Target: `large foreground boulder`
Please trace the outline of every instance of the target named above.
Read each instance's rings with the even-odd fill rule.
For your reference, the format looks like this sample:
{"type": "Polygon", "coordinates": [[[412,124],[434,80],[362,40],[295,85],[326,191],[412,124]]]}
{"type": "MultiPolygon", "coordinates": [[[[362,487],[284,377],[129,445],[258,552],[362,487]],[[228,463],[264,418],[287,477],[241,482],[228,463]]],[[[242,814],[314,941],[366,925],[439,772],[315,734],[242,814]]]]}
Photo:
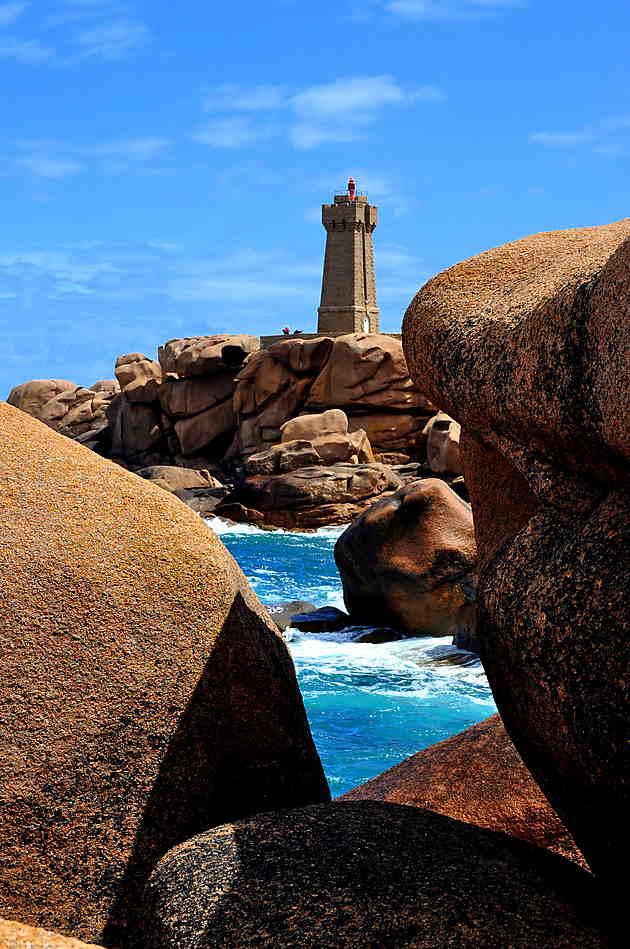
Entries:
{"type": "Polygon", "coordinates": [[[100,949],[100,947],[80,941],[71,937],[65,937],[51,931],[33,927],[16,922],[0,919],[0,949],[100,949]]]}
{"type": "Polygon", "coordinates": [[[626,590],[630,568],[630,418],[628,399],[630,382],[630,219],[606,226],[534,235],[458,264],[424,285],[408,309],[403,327],[409,368],[434,400],[462,424],[462,463],[472,502],[481,563],[480,602],[482,658],[506,728],[527,765],[562,818],[619,911],[626,897],[618,869],[627,859],[630,794],[630,743],[627,738],[630,691],[630,615],[626,590]]]}
{"type": "Polygon", "coordinates": [[[264,810],[324,800],[328,795],[286,646],[230,555],[206,525],[173,496],[55,433],[18,410],[0,402],[0,655],[0,914],[112,946],[119,945],[133,926],[139,895],[154,864],[170,847],[213,825],[264,810]]]}
{"type": "Polygon", "coordinates": [[[140,949],[307,949],[372,947],[382,949],[592,949],[606,945],[594,920],[596,904],[595,885],[590,874],[562,858],[524,842],[423,810],[374,802],[345,802],[265,815],[214,829],[174,849],[159,863],[150,880],[145,897],[140,949]]]}
{"type": "Polygon", "coordinates": [[[574,842],[528,771],[506,732],[499,716],[495,715],[446,740],[429,747],[343,795],[340,800],[376,800],[429,809],[438,813],[485,828],[515,836],[553,851],[584,866],[584,861],[574,842]]]}
{"type": "Polygon", "coordinates": [[[471,508],[441,480],[432,478],[412,482],[369,507],[339,538],[335,547],[335,558],[342,581],[345,604],[354,621],[389,626],[413,636],[421,635],[473,637],[476,624],[475,596],[477,556],[471,508]]]}

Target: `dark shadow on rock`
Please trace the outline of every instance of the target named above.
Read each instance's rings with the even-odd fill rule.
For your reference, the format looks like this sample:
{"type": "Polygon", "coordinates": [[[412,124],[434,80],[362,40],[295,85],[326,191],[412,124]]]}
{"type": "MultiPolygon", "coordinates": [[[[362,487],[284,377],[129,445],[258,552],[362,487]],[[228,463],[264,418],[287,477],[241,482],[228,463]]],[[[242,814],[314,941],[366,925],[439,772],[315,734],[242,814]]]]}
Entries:
{"type": "Polygon", "coordinates": [[[141,949],[359,949],[507,949],[601,949],[610,945],[599,928],[598,886],[590,874],[560,856],[504,834],[486,830],[426,810],[379,802],[339,802],[266,815],[210,831],[174,850],[159,864],[147,886],[142,922],[141,949]]]}
{"type": "Polygon", "coordinates": [[[237,593],[200,679],[165,753],[141,820],[123,880],[118,887],[120,895],[112,909],[101,940],[108,947],[133,946],[139,931],[137,916],[142,890],[157,861],[172,847],[209,828],[259,812],[329,800],[330,796],[321,765],[314,751],[290,656],[280,638],[273,634],[261,616],[249,607],[241,593],[237,593]]]}

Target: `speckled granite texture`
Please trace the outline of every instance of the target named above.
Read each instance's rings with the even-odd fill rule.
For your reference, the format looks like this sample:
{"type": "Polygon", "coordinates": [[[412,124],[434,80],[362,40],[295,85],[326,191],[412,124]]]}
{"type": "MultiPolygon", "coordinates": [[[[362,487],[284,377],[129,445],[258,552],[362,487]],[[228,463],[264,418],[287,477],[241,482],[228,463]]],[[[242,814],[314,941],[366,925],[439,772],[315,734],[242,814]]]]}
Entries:
{"type": "Polygon", "coordinates": [[[630,839],[628,813],[630,802],[630,611],[627,606],[630,565],[630,225],[630,218],[607,226],[535,235],[462,262],[427,282],[409,306],[402,330],[410,374],[421,381],[428,396],[462,424],[462,461],[472,503],[482,568],[479,589],[481,655],[505,724],[514,743],[610,895],[611,912],[625,905],[625,884],[617,868],[626,864],[630,839]]]}
{"type": "Polygon", "coordinates": [[[606,945],[588,918],[595,900],[593,876],[564,859],[526,843],[416,808],[372,802],[344,802],[270,814],[214,829],[171,851],[156,867],[146,893],[144,923],[138,945],[145,949],[345,949],[512,949],[591,949],[606,945]]]}
{"type": "Polygon", "coordinates": [[[375,800],[425,808],[456,819],[515,836],[551,850],[586,867],[586,863],[566,829],[551,807],[519,756],[497,714],[446,740],[427,748],[345,794],[336,800],[375,800]]]}
{"type": "Polygon", "coordinates": [[[92,944],[88,944],[70,937],[65,937],[53,932],[25,925],[14,921],[0,920],[0,949],[102,949],[92,944]]]}
{"type": "Polygon", "coordinates": [[[311,737],[288,649],[226,549],[200,518],[167,493],[53,431],[18,410],[0,402],[0,914],[110,946],[118,945],[136,910],[140,891],[157,859],[172,846],[209,827],[270,808],[296,806],[328,799],[328,791],[311,737]]]}

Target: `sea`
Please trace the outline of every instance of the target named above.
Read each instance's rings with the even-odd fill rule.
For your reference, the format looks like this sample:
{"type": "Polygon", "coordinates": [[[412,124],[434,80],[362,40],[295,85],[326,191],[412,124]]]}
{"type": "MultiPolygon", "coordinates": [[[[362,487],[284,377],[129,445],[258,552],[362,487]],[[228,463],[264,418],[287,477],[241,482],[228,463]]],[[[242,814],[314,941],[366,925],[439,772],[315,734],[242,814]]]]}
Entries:
{"type": "MultiPolygon", "coordinates": [[[[452,646],[449,638],[422,637],[381,644],[362,644],[352,640],[362,631],[356,628],[336,633],[306,634],[290,628],[284,635],[293,658],[311,729],[334,798],[430,745],[443,740],[496,712],[496,707],[479,659],[452,646]]],[[[341,582],[334,561],[333,548],[344,527],[323,528],[315,532],[270,531],[213,518],[207,521],[231,552],[263,603],[270,605],[284,601],[305,600],[318,607],[329,605],[344,609],[341,582]]]]}

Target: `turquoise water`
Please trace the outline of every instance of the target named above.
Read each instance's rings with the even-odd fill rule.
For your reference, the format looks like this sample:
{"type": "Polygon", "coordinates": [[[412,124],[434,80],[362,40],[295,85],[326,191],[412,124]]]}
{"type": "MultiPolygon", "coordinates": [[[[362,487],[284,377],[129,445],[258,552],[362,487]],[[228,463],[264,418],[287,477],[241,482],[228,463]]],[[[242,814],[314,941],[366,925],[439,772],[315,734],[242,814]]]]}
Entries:
{"type": "MultiPolygon", "coordinates": [[[[290,629],[285,635],[291,650],[314,737],[333,795],[337,796],[427,746],[444,739],[490,715],[496,710],[486,679],[478,660],[468,665],[450,665],[440,659],[457,653],[448,640],[433,638],[412,639],[388,644],[360,644],[352,641],[350,632],[309,636],[290,629]]],[[[341,586],[333,558],[334,543],[344,528],[327,528],[314,533],[267,532],[247,525],[232,525],[214,518],[209,521],[236,559],[262,601],[268,604],[301,598],[318,606],[333,605],[343,608],[341,586]]]]}

